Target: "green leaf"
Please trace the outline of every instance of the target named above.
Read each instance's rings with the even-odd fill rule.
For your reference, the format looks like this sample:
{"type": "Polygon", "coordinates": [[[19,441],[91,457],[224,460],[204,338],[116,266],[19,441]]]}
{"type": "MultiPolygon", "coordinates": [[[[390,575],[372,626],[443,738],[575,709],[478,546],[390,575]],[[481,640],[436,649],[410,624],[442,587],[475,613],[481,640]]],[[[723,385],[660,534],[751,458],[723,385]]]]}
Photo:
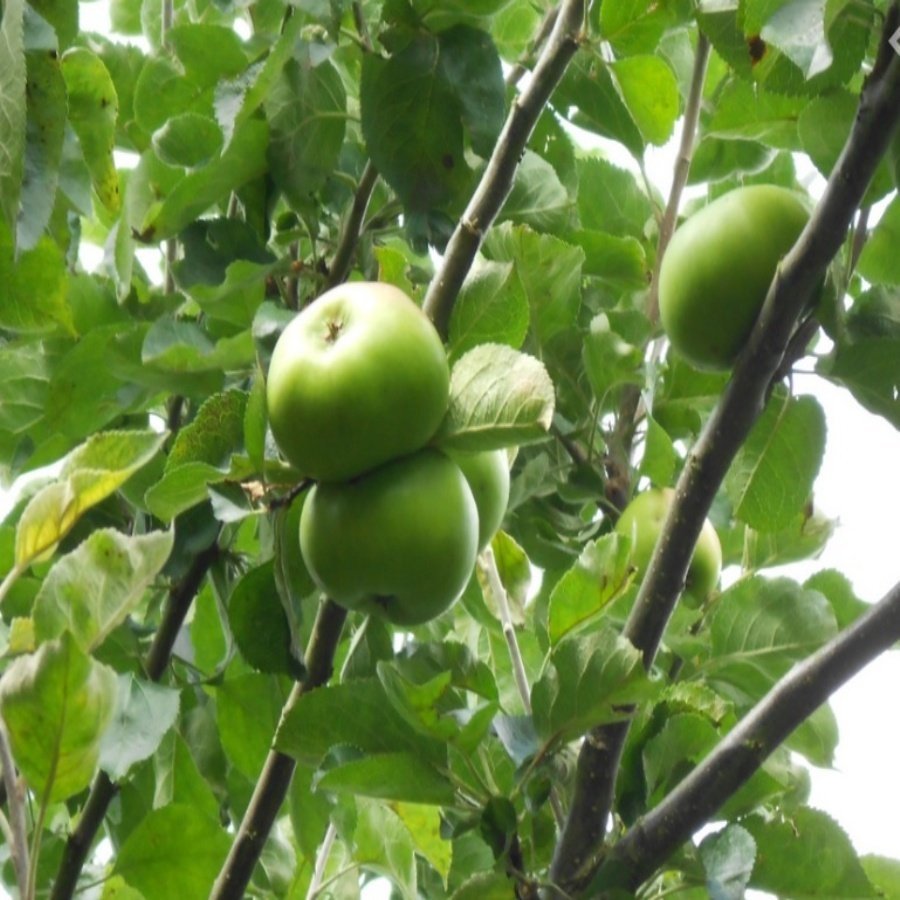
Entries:
{"type": "Polygon", "coordinates": [[[21,214],[17,223],[17,246],[19,251],[32,249],[37,245],[51,217],[56,195],[63,149],[67,115],[66,87],[58,57],[45,51],[31,51],[26,54],[28,104],[25,141],[24,176],[21,197],[21,214]]]}
{"type": "Polygon", "coordinates": [[[121,876],[111,876],[104,882],[101,900],[145,900],[142,894],[135,889],[129,886],[121,876]]]}
{"type": "Polygon", "coordinates": [[[29,784],[44,803],[66,799],[81,791],[89,785],[97,767],[101,738],[110,721],[116,700],[116,677],[113,670],[94,661],[79,649],[70,635],[64,634],[60,639],[43,644],[37,652],[14,660],[0,680],[0,711],[8,729],[14,758],[29,784]]]}
{"type": "Polygon", "coordinates": [[[0,327],[18,333],[46,333],[62,327],[66,332],[73,332],[71,313],[66,298],[67,287],[65,261],[56,243],[47,237],[41,238],[36,245],[27,251],[16,254],[13,235],[4,222],[0,222],[0,284],[4,285],[0,297],[0,327]]]}
{"type": "Polygon", "coordinates": [[[673,15],[666,6],[661,6],[650,0],[621,0],[616,3],[601,4],[599,12],[599,25],[602,36],[610,43],[617,54],[625,56],[641,53],[655,52],[673,15]]]}
{"type": "Polygon", "coordinates": [[[802,150],[798,134],[797,121],[807,102],[803,97],[786,96],[766,91],[740,79],[736,79],[724,87],[709,123],[707,133],[714,136],[755,140],[774,148],[790,150],[802,150]]]}
{"type": "Polygon", "coordinates": [[[653,54],[623,58],[612,63],[610,67],[625,104],[646,142],[659,146],[665,144],[673,132],[675,122],[679,114],[679,97],[677,83],[673,71],[663,59],[653,54]]]}
{"type": "Polygon", "coordinates": [[[66,629],[71,633],[82,650],[87,653],[98,647],[141,601],[168,558],[173,544],[173,534],[169,532],[155,532],[143,535],[127,536],[111,529],[101,529],[95,531],[73,551],[60,559],[44,579],[36,599],[33,613],[36,638],[40,642],[57,637],[66,629]]]}
{"type": "Polygon", "coordinates": [[[178,690],[138,679],[133,674],[118,675],[118,687],[116,707],[109,726],[102,738],[100,748],[100,766],[115,781],[121,780],[135,764],[148,758],[155,753],[166,732],[174,725],[179,711],[180,699],[178,690]]]}
{"type": "Polygon", "coordinates": [[[512,263],[476,261],[469,273],[453,308],[449,331],[449,352],[451,360],[457,359],[467,351],[480,344],[489,342],[503,344],[519,349],[524,341],[529,325],[529,307],[512,263]]]}
{"type": "Polygon", "coordinates": [[[641,461],[640,470],[641,474],[646,475],[655,486],[660,487],[672,485],[679,460],[679,456],[671,437],[653,417],[648,415],[644,451],[641,461]]]}
{"type": "Polygon", "coordinates": [[[432,806],[401,802],[393,804],[391,808],[407,828],[409,832],[418,854],[424,857],[440,876],[446,886],[452,860],[453,844],[441,835],[442,820],[440,811],[432,806]]]}
{"type": "Polygon", "coordinates": [[[414,752],[431,759],[440,759],[446,752],[444,745],[418,734],[396,711],[381,683],[375,677],[336,685],[331,685],[303,694],[287,713],[280,725],[276,739],[276,748],[306,763],[317,765],[333,746],[349,745],[364,753],[414,752]]]}
{"type": "Polygon", "coordinates": [[[229,474],[217,467],[204,462],[188,462],[168,469],[160,480],[147,490],[144,499],[147,509],[164,522],[169,523],[182,513],[207,500],[209,495],[208,486],[225,480],[229,474]]]}
{"type": "Polygon", "coordinates": [[[694,713],[679,713],[671,716],[657,733],[646,742],[642,751],[642,759],[648,802],[653,806],[692,769],[694,765],[704,758],[720,737],[718,732],[707,717],[694,713]]]}
{"type": "MultiPolygon", "coordinates": [[[[470,138],[473,151],[483,158],[489,157],[502,127],[505,113],[505,88],[499,56],[489,34],[477,28],[461,25],[440,31],[437,36],[440,48],[440,75],[459,103],[462,122],[470,138]]],[[[460,6],[467,9],[473,5],[469,0],[460,6]]]]}
{"type": "Polygon", "coordinates": [[[867,855],[859,858],[864,870],[870,882],[876,889],[881,897],[892,900],[900,895],[900,860],[874,855],[867,855]]]}
{"type": "Polygon", "coordinates": [[[734,505],[735,515],[758,531],[771,532],[786,528],[807,503],[824,454],[826,422],[823,410],[816,399],[810,396],[791,397],[784,392],[776,392],[736,457],[727,476],[726,489],[734,505]]]}
{"type": "Polygon", "coordinates": [[[825,0],[789,0],[770,17],[760,32],[760,37],[765,41],[779,48],[801,71],[807,80],[830,67],[833,61],[833,55],[827,41],[825,29],[825,0]]]}
{"type": "Polygon", "coordinates": [[[296,678],[302,674],[302,669],[292,652],[292,632],[276,587],[273,561],[269,561],[243,575],[234,588],[228,603],[228,617],[234,639],[244,659],[257,671],[272,673],[284,673],[296,678]]]}
{"type": "Polygon", "coordinates": [[[58,542],[68,533],[84,512],[104,499],[119,488],[136,472],[153,458],[164,442],[166,436],[150,431],[114,431],[97,434],[70,453],[64,462],[58,480],[39,491],[26,506],[18,523],[16,534],[16,567],[22,569],[34,560],[53,550],[58,542]]]}
{"type": "Polygon", "coordinates": [[[141,239],[147,241],[160,241],[176,234],[216,203],[227,200],[231,192],[266,172],[266,152],[269,140],[268,125],[263,121],[250,119],[237,129],[232,139],[219,157],[200,169],[190,172],[178,181],[159,205],[154,205],[139,226],[141,239]]]}
{"type": "Polygon", "coordinates": [[[544,345],[561,332],[575,324],[581,302],[581,284],[584,253],[580,248],[549,234],[540,234],[527,226],[520,226],[504,223],[491,229],[488,233],[483,250],[487,258],[500,262],[512,262],[530,309],[530,327],[535,338],[544,345]]]}
{"type": "Polygon", "coordinates": [[[415,900],[419,897],[417,886],[415,848],[408,830],[395,813],[382,804],[358,799],[356,827],[354,833],[354,858],[356,862],[387,877],[399,892],[401,900],[415,900]]]}
{"type": "Polygon", "coordinates": [[[86,48],[75,47],[62,56],[61,67],[67,88],[69,120],[79,139],[84,158],[90,172],[93,186],[101,202],[113,215],[119,210],[121,201],[119,181],[113,157],[118,106],[118,100],[112,79],[102,60],[86,48]]]}
{"type": "Polygon", "coordinates": [[[848,388],[859,403],[871,412],[882,416],[896,428],[900,429],[900,338],[872,338],[838,345],[832,357],[819,361],[818,370],[831,380],[848,388]]]}
{"type": "Polygon", "coordinates": [[[811,576],[803,585],[804,589],[817,591],[825,596],[831,604],[840,630],[846,628],[871,606],[857,597],[849,580],[845,575],[835,569],[824,569],[811,576]]]}
{"type": "Polygon", "coordinates": [[[768,580],[754,576],[742,580],[719,596],[710,618],[710,660],[706,667],[709,678],[736,686],[750,700],[757,699],[796,662],[815,650],[837,634],[837,624],[831,606],[821,594],[803,589],[790,580],[783,578],[768,580]]]}
{"type": "Polygon", "coordinates": [[[154,757],[155,782],[154,807],[158,808],[172,804],[187,804],[201,812],[209,819],[214,820],[219,816],[219,803],[210,786],[201,773],[184,738],[175,730],[171,730],[164,736],[154,757]]]}
{"type": "Polygon", "coordinates": [[[426,33],[417,35],[406,47],[386,60],[374,54],[366,54],[363,61],[360,97],[362,130],[372,162],[409,209],[426,211],[443,205],[460,191],[467,178],[468,167],[463,156],[463,129],[459,102],[451,87],[441,75],[441,48],[437,37],[426,33]]]}
{"type": "Polygon", "coordinates": [[[572,201],[552,165],[530,150],[526,150],[517,169],[512,188],[498,216],[498,221],[508,220],[517,223],[527,225],[540,232],[557,232],[564,231],[571,227],[574,209],[572,201]]]}
{"type": "Polygon", "coordinates": [[[253,673],[234,677],[227,677],[216,687],[216,718],[222,747],[232,764],[244,775],[254,781],[258,778],[279,723],[284,697],[274,676],[253,673]]]}
{"type": "Polygon", "coordinates": [[[171,900],[174,896],[184,900],[205,900],[231,844],[230,838],[218,824],[193,807],[181,804],[174,804],[149,812],[137,825],[120,848],[114,864],[114,872],[124,877],[129,885],[140,891],[146,900],[171,900]]]}
{"type": "Polygon", "coordinates": [[[323,771],[315,781],[317,789],[338,792],[347,792],[355,795],[420,804],[445,805],[454,803],[455,793],[453,785],[433,766],[417,755],[407,752],[394,752],[369,755],[347,761],[323,771]]]}
{"type": "Polygon", "coordinates": [[[628,235],[643,239],[648,223],[654,218],[652,204],[631,173],[605,160],[590,156],[579,163],[579,194],[578,209],[583,228],[607,233],[622,238],[628,235]]]}
{"type": "Polygon", "coordinates": [[[750,882],[750,887],[796,898],[826,897],[835,898],[864,898],[877,896],[869,881],[846,833],[826,813],[802,806],[786,820],[765,821],[757,815],[746,819],[741,823],[755,840],[757,848],[756,864],[750,882]]]}
{"type": "Polygon", "coordinates": [[[753,870],[756,858],[756,844],[749,832],[739,825],[729,825],[720,831],[703,839],[698,849],[707,880],[706,886],[712,900],[742,900],[753,870]]]}
{"type": "Polygon", "coordinates": [[[213,118],[194,112],[185,112],[172,117],[153,134],[152,145],[160,160],[170,165],[192,168],[204,165],[219,155],[223,145],[223,136],[220,128],[213,118]]]}
{"type": "Polygon", "coordinates": [[[609,318],[606,313],[600,313],[592,319],[584,341],[582,356],[586,373],[595,397],[601,404],[608,399],[609,392],[618,385],[625,383],[640,384],[643,380],[641,369],[643,358],[643,352],[641,348],[629,344],[611,329],[609,318]]]}
{"type": "Polygon", "coordinates": [[[501,345],[482,344],[468,352],[456,362],[451,373],[449,408],[436,440],[442,445],[457,449],[472,450],[496,449],[543,439],[551,423],[554,405],[553,387],[545,368],[538,360],[501,345]]]}
{"type": "Polygon", "coordinates": [[[900,284],[900,262],[897,258],[896,248],[900,239],[900,196],[895,196],[868,239],[859,260],[859,273],[872,283],[896,285],[900,284]]]}
{"type": "Polygon", "coordinates": [[[533,716],[538,733],[544,741],[563,742],[576,738],[592,728],[602,724],[620,720],[629,716],[628,706],[650,698],[655,690],[644,671],[640,652],[610,628],[594,634],[565,638],[554,647],[532,691],[533,716]]]}
{"type": "Polygon", "coordinates": [[[230,390],[213,395],[204,401],[193,420],[180,430],[167,458],[166,469],[170,471],[186,463],[199,462],[222,468],[228,465],[232,453],[241,446],[243,431],[243,418],[248,395],[242,391],[230,390]]]}
{"type": "Polygon", "coordinates": [[[606,535],[587,545],[574,566],[557,582],[550,595],[548,617],[548,628],[551,644],[556,644],[570,632],[595,618],[612,602],[618,597],[631,581],[629,566],[630,552],[629,542],[619,534],[606,535]]]}
{"type": "Polygon", "coordinates": [[[309,197],[319,189],[336,167],[344,139],[347,102],[346,94],[340,74],[334,64],[327,59],[317,62],[309,53],[301,60],[289,60],[266,98],[265,109],[271,130],[269,156],[272,177],[294,206],[302,207],[308,203],[309,197]]]}
{"type": "MultiPolygon", "coordinates": [[[[859,97],[844,90],[838,90],[812,99],[799,116],[797,127],[803,150],[808,154],[817,168],[824,177],[829,177],[846,141],[855,120],[859,104],[859,97]]],[[[893,189],[892,181],[886,160],[882,160],[877,169],[867,190],[863,204],[869,205],[883,197],[893,189]]]]}
{"type": "Polygon", "coordinates": [[[568,234],[568,240],[580,247],[584,253],[584,274],[629,288],[642,288],[646,286],[650,273],[644,247],[636,237],[621,237],[605,232],[589,230],[579,230],[568,234]]]}
{"type": "Polygon", "coordinates": [[[16,222],[23,176],[26,138],[26,89],[27,71],[23,37],[23,20],[25,4],[22,0],[10,0],[4,4],[0,24],[0,81],[5,86],[0,95],[0,117],[6,124],[0,143],[0,204],[5,220],[4,232],[16,222]]]}

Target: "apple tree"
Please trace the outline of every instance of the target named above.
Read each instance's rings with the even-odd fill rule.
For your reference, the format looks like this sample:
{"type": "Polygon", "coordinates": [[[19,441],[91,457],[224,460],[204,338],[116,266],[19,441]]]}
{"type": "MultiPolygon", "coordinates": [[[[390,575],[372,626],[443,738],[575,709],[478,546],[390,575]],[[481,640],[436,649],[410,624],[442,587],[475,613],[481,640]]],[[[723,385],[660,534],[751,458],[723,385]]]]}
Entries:
{"type": "Polygon", "coordinates": [[[858,855],[838,822],[809,804],[810,766],[831,766],[839,734],[828,697],[900,637],[900,583],[882,598],[859,598],[844,573],[823,567],[802,583],[772,570],[820,555],[835,525],[817,506],[814,488],[826,445],[823,407],[791,379],[798,361],[900,429],[900,136],[900,8],[895,0],[263,0],[109,0],[110,28],[97,27],[95,2],[1,0],[0,41],[0,471],[15,500],[0,527],[0,882],[16,896],[131,900],[378,897],[438,900],[655,896],[738,898],[751,888],[786,897],[900,897],[900,860],[858,855]],[[434,375],[393,331],[378,355],[349,351],[348,387],[292,370],[319,352],[299,342],[268,384],[274,348],[290,323],[350,281],[377,298],[372,330],[384,328],[385,284],[413,299],[434,335],[434,375]],[[668,281],[686,281],[715,269],[700,312],[677,308],[680,337],[733,335],[732,305],[758,282],[748,326],[727,358],[697,369],[659,321],[668,281]],[[795,227],[770,207],[741,209],[750,239],[735,240],[722,220],[679,237],[691,214],[755,185],[774,186],[802,212],[795,227]],[[459,583],[435,606],[433,579],[458,535],[451,517],[466,518],[459,583]],[[437,384],[438,401],[375,403],[376,386],[403,370],[408,385],[437,384]],[[354,412],[326,428],[291,411],[298,396],[339,403],[350,394],[354,412]],[[628,503],[648,494],[666,499],[649,542],[628,503]],[[671,177],[661,190],[648,165],[658,147],[673,147],[671,177]],[[393,468],[417,470],[416,490],[384,495],[393,468]],[[373,471],[340,470],[341,459],[386,448],[373,471]],[[390,615],[399,583],[424,604],[390,615]],[[821,196],[807,196],[804,164],[828,180],[821,196]],[[313,472],[295,446],[323,461],[313,472]]]}

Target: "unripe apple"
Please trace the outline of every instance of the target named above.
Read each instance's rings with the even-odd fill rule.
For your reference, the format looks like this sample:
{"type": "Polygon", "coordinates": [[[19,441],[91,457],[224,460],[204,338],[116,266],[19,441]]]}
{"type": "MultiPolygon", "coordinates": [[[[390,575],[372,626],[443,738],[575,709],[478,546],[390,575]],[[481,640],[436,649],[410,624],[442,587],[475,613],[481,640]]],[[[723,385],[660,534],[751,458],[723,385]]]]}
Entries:
{"type": "Polygon", "coordinates": [[[449,454],[459,466],[465,476],[474,497],[479,516],[479,530],[478,547],[479,553],[486,548],[501,525],[505,514],[509,497],[510,483],[509,465],[506,450],[471,452],[455,451],[449,454]]]}
{"type": "Polygon", "coordinates": [[[794,244],[810,216],[804,197],[781,186],[754,185],[738,188],[720,196],[686,220],[673,235],[661,264],[658,287],[660,320],[673,348],[697,368],[726,369],[732,364],[746,342],[759,315],[780,260],[794,244]]]}
{"type": "Polygon", "coordinates": [[[459,466],[441,452],[428,448],[392,461],[350,482],[317,484],[305,500],[300,523],[300,547],[305,562],[314,580],[335,602],[347,608],[378,611],[395,624],[411,626],[426,622],[448,609],[464,590],[474,567],[478,538],[478,514],[473,494],[459,466]]]}
{"type": "MultiPolygon", "coordinates": [[[[626,506],[616,525],[616,531],[630,537],[632,542],[631,560],[637,571],[637,578],[643,578],[664,523],[674,499],[674,491],[670,488],[651,488],[639,494],[626,506]]],[[[717,534],[708,518],[704,523],[692,555],[686,578],[684,592],[685,600],[691,605],[699,605],[716,588],[722,564],[722,550],[717,534]]]]}
{"type": "Polygon", "coordinates": [[[270,428],[283,455],[302,475],[322,481],[345,481],[423,447],[436,431],[446,412],[449,395],[449,365],[440,337],[421,309],[399,289],[389,284],[356,282],[334,287],[303,310],[288,324],[275,346],[267,378],[267,404],[270,428]]]}

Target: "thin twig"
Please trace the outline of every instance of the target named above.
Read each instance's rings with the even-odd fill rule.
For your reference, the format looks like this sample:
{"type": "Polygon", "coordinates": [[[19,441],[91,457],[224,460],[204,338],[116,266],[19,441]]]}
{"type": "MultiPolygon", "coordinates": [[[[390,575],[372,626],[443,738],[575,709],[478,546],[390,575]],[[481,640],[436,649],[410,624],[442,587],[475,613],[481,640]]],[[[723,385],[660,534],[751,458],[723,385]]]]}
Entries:
{"type": "Polygon", "coordinates": [[[545,15],[534,37],[525,52],[508,73],[505,79],[506,87],[515,87],[525,74],[536,55],[554,28],[559,11],[559,7],[552,7],[545,15]]]}
{"type": "Polygon", "coordinates": [[[337,834],[337,829],[334,823],[330,822],[322,843],[318,849],[312,878],[310,882],[306,896],[306,900],[313,900],[322,888],[327,865],[337,834]]]}
{"type": "Polygon", "coordinates": [[[702,92],[707,70],[711,43],[701,31],[698,36],[691,83],[685,107],[679,148],[674,167],[673,179],[667,204],[660,226],[656,257],[648,301],[648,317],[653,325],[658,321],[658,296],[659,270],[669,242],[674,232],[682,194],[689,175],[694,149],[702,99],[702,92]]]}
{"type": "Polygon", "coordinates": [[[525,89],[516,97],[482,177],[448,243],[442,263],[429,285],[423,306],[440,333],[446,334],[453,305],[485,235],[511,190],[521,154],[544,107],[581,43],[585,0],[562,0],[552,32],[540,55],[531,79],[525,89]]]}
{"type": "MultiPolygon", "coordinates": [[[[900,56],[883,52],[861,95],[858,113],[850,134],[821,199],[802,234],[777,270],[760,316],[724,392],[687,459],[676,487],[675,497],[623,634],[642,652],[647,668],[651,665],[684,582],[690,556],[713,499],[733,459],[765,405],[773,377],[778,372],[798,321],[831,260],[838,252],[873,173],[889,143],[900,114],[900,56]]],[[[579,754],[573,799],[568,819],[551,868],[551,880],[577,893],[589,881],[601,859],[607,819],[612,807],[615,778],[628,726],[626,721],[591,731],[579,754]]],[[[900,17],[896,1],[887,16],[887,28],[895,28],[900,17]]]]}
{"type": "Polygon", "coordinates": [[[900,638],[900,586],[899,582],[876,604],[871,607],[851,625],[802,663],[796,666],[769,691],[707,757],[655,808],[636,822],[612,848],[599,877],[616,870],[627,873],[623,887],[634,890],[706,821],[753,775],[768,756],[800,725],[840,687],[900,638]]]}
{"type": "Polygon", "coordinates": [[[343,227],[341,237],[330,267],[325,283],[326,289],[333,288],[347,279],[362,230],[364,220],[371,197],[378,178],[378,173],[372,162],[368,160],[360,178],[349,213],[343,227]]]}
{"type": "Polygon", "coordinates": [[[5,723],[0,719],[0,762],[9,808],[9,826],[10,830],[9,845],[21,898],[27,897],[29,858],[24,790],[17,777],[5,723]]]}

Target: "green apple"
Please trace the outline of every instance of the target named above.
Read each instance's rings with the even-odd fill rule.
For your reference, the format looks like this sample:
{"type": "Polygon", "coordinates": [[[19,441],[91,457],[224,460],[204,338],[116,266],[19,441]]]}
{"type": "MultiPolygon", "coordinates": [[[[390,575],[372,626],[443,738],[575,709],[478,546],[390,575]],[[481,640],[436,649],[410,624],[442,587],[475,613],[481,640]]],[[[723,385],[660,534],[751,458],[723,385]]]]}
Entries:
{"type": "Polygon", "coordinates": [[[285,458],[305,476],[322,481],[345,481],[423,447],[434,434],[446,412],[449,395],[449,368],[446,354],[436,330],[420,308],[399,289],[389,284],[357,282],[334,287],[308,306],[288,324],[275,346],[267,378],[267,408],[272,433],[285,458]]]}
{"type": "Polygon", "coordinates": [[[505,514],[509,497],[510,483],[509,465],[506,451],[501,449],[493,451],[471,452],[455,451],[449,454],[461,469],[473,494],[478,512],[479,522],[478,551],[484,550],[500,527],[505,514]]]}
{"type": "Polygon", "coordinates": [[[758,317],[779,262],[797,240],[809,217],[809,209],[803,196],[780,186],[755,185],[735,189],[723,195],[687,219],[676,231],[666,251],[659,274],[659,310],[661,323],[674,349],[695,366],[708,369],[728,369],[743,348],[758,317]]]}
{"type": "Polygon", "coordinates": [[[427,448],[393,461],[354,480],[342,483],[319,483],[308,493],[300,520],[300,545],[303,558],[315,582],[337,603],[350,609],[377,610],[393,623],[407,626],[425,623],[449,608],[462,592],[472,572],[478,548],[478,512],[472,492],[458,465],[436,449],[427,448]]]}
{"type": "MultiPolygon", "coordinates": [[[[642,578],[646,571],[663,525],[674,500],[674,490],[651,488],[634,497],[622,513],[616,525],[616,531],[630,537],[632,541],[631,560],[637,571],[637,577],[642,578]]],[[[690,562],[685,584],[685,600],[691,605],[699,605],[717,586],[722,563],[722,550],[717,534],[708,518],[704,523],[690,562]]]]}

